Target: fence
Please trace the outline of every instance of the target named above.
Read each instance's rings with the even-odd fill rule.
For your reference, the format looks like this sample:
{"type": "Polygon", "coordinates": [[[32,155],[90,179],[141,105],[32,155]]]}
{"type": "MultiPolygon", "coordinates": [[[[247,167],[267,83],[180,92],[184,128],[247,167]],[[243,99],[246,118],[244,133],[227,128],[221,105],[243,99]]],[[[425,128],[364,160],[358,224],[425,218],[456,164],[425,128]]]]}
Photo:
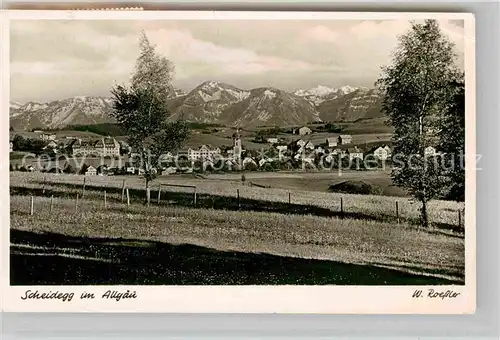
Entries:
{"type": "MultiPolygon", "coordinates": [[[[352,201],[345,200],[343,196],[332,198],[333,207],[323,208],[305,203],[298,193],[291,191],[280,191],[284,194],[280,199],[273,196],[272,200],[260,197],[254,198],[245,192],[252,189],[243,187],[233,188],[233,195],[228,195],[227,190],[222,194],[207,193],[207,189],[201,193],[196,185],[186,185],[167,183],[159,183],[152,188],[157,189],[157,197],[156,202],[158,206],[163,203],[168,204],[179,204],[179,200],[183,200],[182,205],[207,208],[250,210],[289,213],[296,213],[326,216],[336,216],[340,218],[381,219],[385,221],[392,221],[399,224],[404,220],[413,223],[409,212],[405,210],[397,199],[394,200],[392,210],[387,205],[386,214],[382,217],[364,216],[352,201]],[[188,189],[187,193],[174,190],[176,189],[188,189]]],[[[145,197],[143,189],[137,189],[137,182],[134,189],[129,187],[126,179],[121,180],[121,193],[116,181],[112,186],[102,186],[106,182],[96,178],[91,184],[87,176],[80,179],[80,184],[71,184],[74,188],[69,195],[75,200],[74,211],[78,212],[80,208],[79,203],[82,199],[102,200],[102,206],[108,210],[110,201],[117,202],[130,207],[133,198],[145,197]]],[[[446,215],[446,224],[461,230],[463,226],[463,214],[459,209],[455,215],[446,215]]],[[[51,194],[50,189],[50,184],[59,184],[53,181],[48,182],[44,175],[41,187],[41,194],[46,197],[51,194]]],[[[30,197],[29,211],[32,216],[36,210],[34,196],[30,197]]],[[[53,202],[54,196],[50,195],[50,212],[52,212],[54,204],[53,202]]],[[[28,186],[27,191],[37,188],[28,186]]]]}

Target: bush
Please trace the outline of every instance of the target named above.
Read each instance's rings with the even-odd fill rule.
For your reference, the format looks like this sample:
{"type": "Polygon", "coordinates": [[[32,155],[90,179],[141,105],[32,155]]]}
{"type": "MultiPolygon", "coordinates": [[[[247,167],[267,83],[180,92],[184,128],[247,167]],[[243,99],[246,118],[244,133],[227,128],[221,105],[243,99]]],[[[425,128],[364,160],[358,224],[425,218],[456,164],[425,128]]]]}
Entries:
{"type": "Polygon", "coordinates": [[[343,193],[353,194],[376,195],[382,195],[383,191],[381,187],[367,183],[363,181],[343,181],[345,182],[338,183],[330,186],[329,189],[330,192],[343,193]]]}

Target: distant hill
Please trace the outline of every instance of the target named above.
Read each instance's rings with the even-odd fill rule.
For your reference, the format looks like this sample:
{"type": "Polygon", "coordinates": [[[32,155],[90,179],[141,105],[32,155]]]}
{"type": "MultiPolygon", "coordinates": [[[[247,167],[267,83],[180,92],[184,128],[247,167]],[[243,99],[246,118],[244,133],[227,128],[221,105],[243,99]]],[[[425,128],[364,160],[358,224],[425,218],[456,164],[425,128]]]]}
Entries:
{"type": "MultiPolygon", "coordinates": [[[[376,90],[344,86],[337,89],[321,86],[307,90],[298,90],[292,93],[277,88],[265,87],[248,90],[243,90],[231,85],[215,81],[206,81],[187,93],[176,89],[167,103],[174,119],[181,118],[190,122],[246,127],[269,126],[296,126],[320,121],[337,122],[354,122],[361,119],[371,119],[384,117],[380,111],[380,97],[376,90]]],[[[10,125],[17,130],[30,130],[34,128],[47,129],[58,129],[68,126],[115,123],[110,113],[112,109],[112,98],[85,96],[80,96],[46,103],[29,102],[24,104],[15,102],[10,102],[10,125]]]]}

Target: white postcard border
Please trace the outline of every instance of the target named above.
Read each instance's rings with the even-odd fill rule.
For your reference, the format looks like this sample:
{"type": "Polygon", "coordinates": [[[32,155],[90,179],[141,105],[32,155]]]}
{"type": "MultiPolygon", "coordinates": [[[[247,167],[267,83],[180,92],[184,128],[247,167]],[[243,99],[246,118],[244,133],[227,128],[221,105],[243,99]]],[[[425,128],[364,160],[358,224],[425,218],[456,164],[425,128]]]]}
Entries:
{"type": "MultiPolygon", "coordinates": [[[[4,136],[8,136],[9,116],[9,43],[10,37],[9,20],[101,20],[106,19],[133,20],[155,20],[164,19],[187,20],[236,20],[241,19],[264,20],[317,20],[321,19],[352,20],[384,20],[433,18],[440,19],[463,19],[465,23],[466,113],[466,151],[468,155],[466,174],[466,209],[465,220],[466,230],[465,247],[466,257],[464,286],[62,286],[10,286],[9,255],[10,202],[8,189],[0,192],[0,200],[3,213],[1,237],[2,243],[1,261],[2,265],[2,310],[10,312],[129,312],[214,313],[329,313],[358,314],[465,314],[474,313],[476,306],[476,241],[475,200],[476,192],[475,91],[475,23],[473,14],[455,13],[423,13],[325,12],[247,12],[183,11],[5,11],[1,13],[2,33],[1,39],[2,101],[2,125],[4,136]],[[59,300],[21,300],[27,290],[43,292],[55,291],[75,293],[72,302],[63,302],[59,300]],[[443,291],[450,290],[461,294],[455,299],[414,299],[411,294],[418,289],[425,293],[430,289],[443,291]],[[108,290],[136,292],[137,299],[108,300],[99,298],[108,290]],[[79,299],[82,292],[94,293],[97,299],[91,300],[79,299]]],[[[9,173],[6,161],[1,166],[2,174],[0,181],[4,188],[9,187],[9,173]]],[[[0,151],[4,160],[8,159],[7,138],[0,151]]]]}

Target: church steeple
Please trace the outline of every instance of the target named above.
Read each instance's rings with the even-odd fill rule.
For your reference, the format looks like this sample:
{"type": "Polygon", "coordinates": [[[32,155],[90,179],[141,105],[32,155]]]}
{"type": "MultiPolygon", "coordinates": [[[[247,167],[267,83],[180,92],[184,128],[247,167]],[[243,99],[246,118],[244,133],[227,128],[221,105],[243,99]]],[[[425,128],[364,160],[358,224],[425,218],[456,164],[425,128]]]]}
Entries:
{"type": "Polygon", "coordinates": [[[239,132],[239,128],[238,127],[236,131],[233,135],[233,155],[234,159],[240,159],[241,157],[242,149],[241,140],[241,136],[239,132]]]}

